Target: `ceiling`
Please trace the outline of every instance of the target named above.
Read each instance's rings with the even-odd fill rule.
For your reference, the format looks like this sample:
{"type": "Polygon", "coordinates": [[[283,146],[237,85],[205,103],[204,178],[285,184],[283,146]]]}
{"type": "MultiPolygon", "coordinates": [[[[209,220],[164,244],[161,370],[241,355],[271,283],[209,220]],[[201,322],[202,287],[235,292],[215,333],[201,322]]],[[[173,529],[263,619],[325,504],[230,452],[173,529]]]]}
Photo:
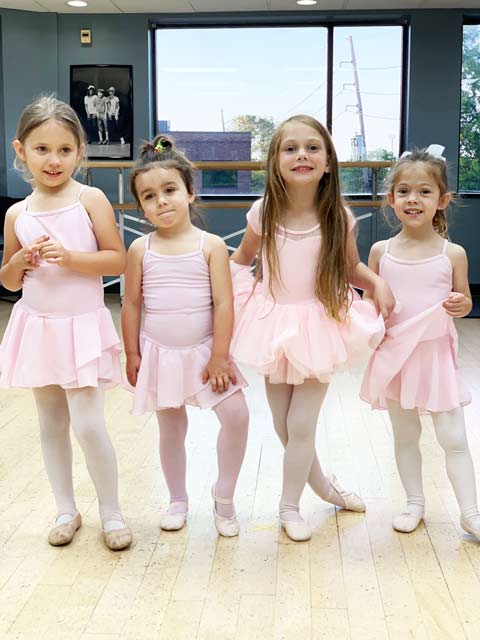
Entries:
{"type": "Polygon", "coordinates": [[[66,5],[66,0],[20,0],[0,1],[0,8],[5,8],[29,11],[64,13],[149,13],[153,14],[166,13],[191,13],[241,11],[293,11],[330,10],[360,10],[375,9],[379,10],[398,9],[462,8],[469,9],[476,8],[480,9],[480,0],[318,0],[318,4],[314,6],[298,6],[295,0],[87,0],[88,6],[80,9],[71,7],[66,5]]]}

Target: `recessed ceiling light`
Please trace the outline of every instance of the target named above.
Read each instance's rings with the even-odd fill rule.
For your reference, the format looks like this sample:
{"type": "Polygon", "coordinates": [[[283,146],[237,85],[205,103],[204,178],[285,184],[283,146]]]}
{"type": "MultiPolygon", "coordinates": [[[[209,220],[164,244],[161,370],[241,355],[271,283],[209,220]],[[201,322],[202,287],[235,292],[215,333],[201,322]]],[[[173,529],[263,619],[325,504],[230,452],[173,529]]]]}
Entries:
{"type": "Polygon", "coordinates": [[[88,6],[88,3],[82,0],[70,0],[66,2],[66,5],[73,7],[76,7],[80,8],[88,6]]]}
{"type": "Polygon", "coordinates": [[[306,5],[308,6],[317,4],[317,0],[297,0],[297,4],[300,5],[306,5]]]}

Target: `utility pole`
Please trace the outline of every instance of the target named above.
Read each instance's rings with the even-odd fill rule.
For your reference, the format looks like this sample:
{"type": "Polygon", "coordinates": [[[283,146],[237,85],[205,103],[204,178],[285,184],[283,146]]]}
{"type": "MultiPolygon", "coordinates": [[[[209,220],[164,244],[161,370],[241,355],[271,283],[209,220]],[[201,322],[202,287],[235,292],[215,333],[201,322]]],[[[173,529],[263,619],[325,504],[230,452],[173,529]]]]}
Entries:
{"type": "Polygon", "coordinates": [[[357,66],[352,36],[350,34],[349,39],[351,51],[351,62],[353,67],[354,81],[354,85],[356,94],[358,114],[359,116],[360,131],[363,141],[365,152],[365,160],[366,158],[366,148],[367,150],[366,142],[365,129],[363,111],[360,89],[358,75],[357,66]]]}
{"type": "Polygon", "coordinates": [[[221,112],[221,117],[222,127],[222,131],[225,132],[225,128],[224,115],[224,111],[222,107],[221,112]]]}
{"type": "MultiPolygon", "coordinates": [[[[353,69],[355,93],[356,91],[357,108],[359,119],[361,138],[363,145],[363,150],[361,150],[360,160],[367,160],[367,150],[364,119],[362,103],[358,75],[357,66],[352,36],[350,34],[349,38],[351,53],[351,62],[353,69]]],[[[371,188],[369,172],[368,168],[363,168],[363,182],[365,191],[370,191],[371,188]]]]}

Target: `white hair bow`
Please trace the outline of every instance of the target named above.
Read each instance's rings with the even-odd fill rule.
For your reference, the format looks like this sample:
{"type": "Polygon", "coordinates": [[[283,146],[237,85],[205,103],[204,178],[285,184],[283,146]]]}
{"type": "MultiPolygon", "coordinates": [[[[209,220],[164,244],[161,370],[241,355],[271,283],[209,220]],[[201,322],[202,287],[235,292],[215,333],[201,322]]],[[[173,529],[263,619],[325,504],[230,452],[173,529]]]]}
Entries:
{"type": "MultiPolygon", "coordinates": [[[[444,146],[437,144],[430,144],[425,150],[428,154],[434,157],[443,160],[445,163],[446,161],[445,157],[442,155],[445,148],[444,146]]],[[[404,158],[411,155],[411,151],[404,151],[400,157],[400,158],[404,158]]]]}

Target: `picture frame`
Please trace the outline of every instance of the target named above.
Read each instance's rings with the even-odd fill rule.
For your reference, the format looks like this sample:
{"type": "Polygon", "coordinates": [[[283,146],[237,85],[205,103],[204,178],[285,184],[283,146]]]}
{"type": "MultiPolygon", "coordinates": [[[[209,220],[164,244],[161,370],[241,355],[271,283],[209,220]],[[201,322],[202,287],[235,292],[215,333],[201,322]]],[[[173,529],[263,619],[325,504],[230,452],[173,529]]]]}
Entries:
{"type": "Polygon", "coordinates": [[[86,155],[88,159],[119,160],[131,160],[133,156],[133,82],[131,65],[97,64],[99,65],[70,65],[70,104],[77,114],[85,130],[87,141],[86,155]]]}

